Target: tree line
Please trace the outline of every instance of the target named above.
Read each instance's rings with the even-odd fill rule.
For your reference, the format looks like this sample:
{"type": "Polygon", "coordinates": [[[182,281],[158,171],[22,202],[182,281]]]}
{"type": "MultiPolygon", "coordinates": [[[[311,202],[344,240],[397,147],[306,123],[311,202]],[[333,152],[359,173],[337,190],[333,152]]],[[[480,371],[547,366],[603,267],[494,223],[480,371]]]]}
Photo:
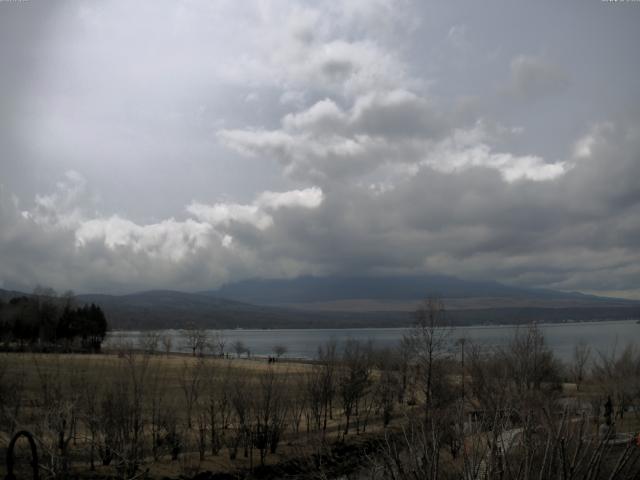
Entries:
{"type": "Polygon", "coordinates": [[[0,339],[5,350],[74,351],[99,351],[108,329],[108,324],[104,313],[100,307],[94,304],[76,306],[72,291],[59,296],[52,289],[37,288],[32,295],[15,297],[6,302],[0,301],[0,339]]]}

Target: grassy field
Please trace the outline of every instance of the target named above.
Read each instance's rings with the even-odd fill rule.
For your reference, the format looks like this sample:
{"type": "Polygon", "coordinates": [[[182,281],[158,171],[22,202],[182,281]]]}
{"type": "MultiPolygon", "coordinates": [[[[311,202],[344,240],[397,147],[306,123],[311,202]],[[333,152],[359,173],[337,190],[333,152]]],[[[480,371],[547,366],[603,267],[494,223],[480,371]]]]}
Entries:
{"type": "MultiPolygon", "coordinates": [[[[350,413],[350,431],[345,435],[346,417],[345,394],[358,380],[350,375],[359,374],[362,364],[333,363],[333,398],[324,412],[313,396],[322,386],[327,365],[285,360],[271,363],[264,359],[197,357],[181,354],[146,354],[129,350],[95,355],[10,353],[0,354],[0,455],[4,457],[10,433],[22,429],[32,432],[37,438],[43,477],[52,477],[67,461],[71,474],[128,477],[144,474],[151,478],[193,477],[198,472],[245,472],[277,465],[305,471],[318,471],[311,457],[341,448],[344,461],[351,461],[346,453],[369,447],[383,438],[383,432],[399,432],[402,428],[421,425],[424,397],[415,383],[400,402],[396,398],[400,371],[384,369],[384,360],[375,368],[368,363],[364,392],[350,413]],[[392,387],[392,408],[389,427],[385,430],[381,419],[386,387],[392,387]],[[278,433],[277,449],[271,452],[260,438],[266,431],[278,433]],[[101,465],[108,447],[117,454],[109,466],[101,465]],[[135,475],[122,472],[134,457],[137,468],[135,475]],[[386,384],[390,372],[394,381],[386,384]]],[[[549,384],[543,387],[553,394],[554,407],[560,415],[564,405],[589,404],[598,409],[604,401],[601,384],[585,382],[578,392],[574,383],[564,382],[556,388],[549,384]]],[[[445,383],[455,396],[438,410],[454,412],[462,378],[456,364],[452,363],[445,368],[445,383]]],[[[629,412],[615,421],[618,433],[640,431],[640,419],[637,412],[629,412]]],[[[473,396],[473,379],[467,374],[465,384],[467,389],[466,414],[481,407],[473,396]]],[[[586,434],[595,435],[603,416],[600,412],[598,418],[590,417],[586,434]]],[[[465,437],[486,446],[488,430],[465,437]]],[[[24,472],[28,462],[23,441],[18,447],[21,467],[24,472]]],[[[447,449],[443,447],[443,460],[455,464],[447,449]]],[[[571,422],[577,422],[581,414],[576,411],[571,422]]],[[[1,478],[6,474],[3,463],[0,469],[1,478]]],[[[345,471],[331,471],[333,477],[345,471]]]]}
{"type": "MultiPolygon", "coordinates": [[[[287,401],[288,416],[292,415],[293,403],[301,397],[298,393],[314,370],[313,364],[283,360],[271,364],[265,359],[195,357],[186,355],[100,354],[93,355],[12,353],[0,355],[0,373],[4,388],[13,388],[3,396],[3,414],[6,419],[15,419],[16,423],[12,430],[26,429],[37,435],[42,452],[56,452],[57,428],[69,436],[69,454],[76,472],[88,471],[89,467],[88,453],[91,441],[88,411],[99,417],[102,401],[122,384],[127,385],[129,402],[137,389],[141,390],[141,418],[145,423],[142,435],[142,462],[152,478],[173,477],[209,470],[229,472],[248,469],[261,463],[257,452],[251,445],[247,457],[242,447],[234,460],[224,448],[213,456],[208,445],[206,454],[201,457],[198,444],[202,423],[210,412],[210,398],[220,399],[224,388],[230,396],[240,385],[247,402],[248,416],[264,414],[259,405],[265,394],[264,378],[272,378],[283,400],[287,401]],[[166,448],[155,458],[151,450],[153,424],[166,412],[170,413],[176,429],[180,431],[182,446],[177,460],[172,460],[166,448]],[[54,417],[60,414],[76,424],[73,428],[60,426],[54,417]],[[189,395],[194,395],[191,426],[187,417],[187,404],[189,395]]],[[[291,417],[287,419],[277,453],[270,453],[264,459],[266,466],[294,458],[305,459],[319,446],[320,434],[309,430],[308,422],[300,413],[298,433],[293,430],[291,417]]],[[[339,408],[335,405],[330,414],[324,435],[327,440],[333,440],[340,436],[344,427],[339,408]]],[[[369,433],[381,430],[380,420],[372,414],[367,423],[369,433]]],[[[9,441],[8,428],[0,430],[0,451],[5,451],[9,441]]],[[[106,475],[114,474],[114,468],[101,466],[96,457],[96,472],[106,475]]],[[[230,436],[238,421],[232,417],[226,435],[230,436]]],[[[231,418],[235,405],[227,405],[231,418]]]]}

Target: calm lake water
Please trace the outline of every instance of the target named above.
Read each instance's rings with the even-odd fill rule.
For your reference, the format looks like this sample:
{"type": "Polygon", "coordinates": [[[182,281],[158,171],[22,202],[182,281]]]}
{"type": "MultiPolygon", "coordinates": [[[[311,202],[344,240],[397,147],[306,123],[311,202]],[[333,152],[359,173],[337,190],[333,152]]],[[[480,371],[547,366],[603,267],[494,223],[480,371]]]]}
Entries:
{"type": "MultiPolygon", "coordinates": [[[[213,330],[209,333],[222,332],[226,341],[226,350],[232,351],[231,344],[238,340],[242,341],[254,356],[267,356],[272,354],[274,345],[285,345],[288,351],[286,357],[314,359],[319,346],[332,339],[336,340],[339,346],[349,338],[364,341],[371,340],[376,347],[396,347],[408,328],[359,328],[357,329],[285,329],[263,330],[213,330]]],[[[582,340],[588,343],[594,352],[611,353],[614,349],[619,352],[629,344],[639,345],[640,341],[640,325],[634,321],[617,321],[613,322],[594,322],[551,324],[540,325],[546,341],[559,359],[569,360],[572,356],[575,345],[582,340]]],[[[523,332],[526,327],[506,326],[472,326],[454,328],[450,335],[452,350],[456,340],[462,338],[486,348],[505,346],[519,329],[523,332]]],[[[136,331],[116,331],[110,333],[105,343],[106,348],[123,341],[135,346],[143,333],[136,331]]],[[[181,330],[166,330],[159,333],[173,336],[172,350],[176,352],[187,352],[181,330]]]]}

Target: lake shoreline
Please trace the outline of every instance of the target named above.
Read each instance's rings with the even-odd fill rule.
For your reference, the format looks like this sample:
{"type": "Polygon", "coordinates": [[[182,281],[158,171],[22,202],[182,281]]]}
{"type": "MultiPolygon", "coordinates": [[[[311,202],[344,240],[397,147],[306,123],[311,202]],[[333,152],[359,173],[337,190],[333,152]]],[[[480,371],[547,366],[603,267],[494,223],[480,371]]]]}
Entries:
{"type": "MultiPolygon", "coordinates": [[[[461,328],[469,329],[474,328],[508,328],[525,327],[531,324],[546,327],[604,323],[608,324],[623,323],[633,323],[640,324],[640,316],[639,318],[619,319],[601,319],[576,321],[540,322],[499,323],[493,324],[481,323],[475,324],[453,325],[445,327],[454,329],[461,328]]],[[[306,327],[302,326],[298,327],[293,326],[284,328],[274,327],[252,328],[237,327],[235,328],[197,327],[203,330],[210,331],[249,331],[253,332],[270,331],[302,331],[315,330],[319,331],[324,330],[355,330],[359,329],[376,330],[385,330],[410,329],[415,326],[409,322],[406,326],[370,326],[318,327],[314,326],[306,327]]],[[[108,334],[139,332],[137,333],[164,331],[184,331],[189,328],[144,328],[140,329],[126,328],[118,328],[109,331],[108,334]]]]}
{"type": "MultiPolygon", "coordinates": [[[[379,328],[289,329],[218,329],[202,330],[211,338],[219,334],[224,338],[225,351],[234,352],[233,343],[240,342],[250,352],[250,356],[263,357],[276,356],[275,351],[276,346],[285,346],[286,356],[292,358],[313,359],[316,355],[319,347],[333,341],[340,349],[348,338],[366,342],[371,341],[376,348],[387,349],[396,348],[402,338],[411,331],[411,327],[379,328]]],[[[545,337],[545,341],[558,357],[565,360],[570,358],[576,345],[580,342],[585,342],[591,345],[594,351],[604,353],[622,348],[629,344],[640,345],[640,327],[635,320],[614,321],[558,323],[537,324],[545,337]]],[[[448,348],[453,353],[457,352],[456,342],[463,339],[484,349],[500,348],[508,344],[518,332],[522,332],[526,325],[477,325],[455,327],[451,329],[448,348]]],[[[123,346],[138,346],[150,335],[169,338],[171,351],[186,353],[190,352],[185,343],[187,330],[169,329],[170,330],[142,331],[119,330],[110,332],[103,346],[107,348],[123,346]]]]}

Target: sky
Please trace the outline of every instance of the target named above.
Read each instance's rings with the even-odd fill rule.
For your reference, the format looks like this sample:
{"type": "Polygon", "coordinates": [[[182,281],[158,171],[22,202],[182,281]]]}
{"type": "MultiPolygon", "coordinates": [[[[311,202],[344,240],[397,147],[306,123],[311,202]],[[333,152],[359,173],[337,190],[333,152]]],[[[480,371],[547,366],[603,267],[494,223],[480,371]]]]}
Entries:
{"type": "Polygon", "coordinates": [[[375,275],[442,274],[524,286],[640,298],[640,2],[587,0],[558,2],[361,0],[333,1],[200,0],[8,1],[0,1],[0,288],[29,290],[38,285],[79,292],[123,293],[148,289],[204,290],[247,278],[288,278],[304,275],[375,275]]]}

